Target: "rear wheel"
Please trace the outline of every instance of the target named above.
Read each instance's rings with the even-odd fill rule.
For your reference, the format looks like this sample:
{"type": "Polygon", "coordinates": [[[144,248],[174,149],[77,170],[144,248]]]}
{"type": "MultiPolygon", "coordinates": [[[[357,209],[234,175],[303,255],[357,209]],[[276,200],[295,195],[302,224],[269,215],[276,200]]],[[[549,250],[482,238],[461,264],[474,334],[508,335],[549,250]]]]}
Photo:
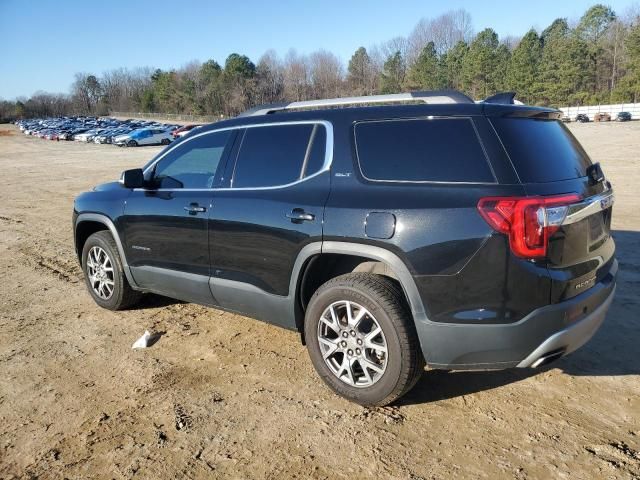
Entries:
{"type": "Polygon", "coordinates": [[[168,145],[170,144],[170,140],[166,138],[164,138],[163,140],[162,138],[161,144],[164,145],[168,145]]]}
{"type": "Polygon", "coordinates": [[[334,278],[320,287],[309,303],[305,318],[305,338],[312,362],[317,372],[330,388],[347,399],[366,406],[380,406],[389,404],[410,390],[418,380],[424,368],[424,362],[411,316],[400,287],[392,280],[384,276],[362,273],[352,273],[334,278]]]}
{"type": "Polygon", "coordinates": [[[88,290],[94,300],[99,306],[111,310],[118,310],[125,309],[135,304],[142,294],[132,289],[125,276],[121,260],[118,253],[117,246],[110,232],[106,231],[99,231],[88,238],[84,245],[82,255],[82,265],[88,290]]]}

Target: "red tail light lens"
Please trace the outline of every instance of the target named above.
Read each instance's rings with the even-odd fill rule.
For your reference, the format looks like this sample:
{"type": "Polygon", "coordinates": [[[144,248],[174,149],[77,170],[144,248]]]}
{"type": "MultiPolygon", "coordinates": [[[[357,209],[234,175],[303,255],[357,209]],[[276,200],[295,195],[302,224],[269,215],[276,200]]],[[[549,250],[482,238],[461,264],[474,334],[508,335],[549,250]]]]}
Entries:
{"type": "Polygon", "coordinates": [[[559,228],[567,214],[568,206],[580,200],[580,196],[576,194],[542,197],[486,197],[479,200],[478,207],[479,212],[488,224],[497,231],[508,235],[511,249],[516,256],[529,259],[545,257],[547,253],[548,239],[559,228]]]}

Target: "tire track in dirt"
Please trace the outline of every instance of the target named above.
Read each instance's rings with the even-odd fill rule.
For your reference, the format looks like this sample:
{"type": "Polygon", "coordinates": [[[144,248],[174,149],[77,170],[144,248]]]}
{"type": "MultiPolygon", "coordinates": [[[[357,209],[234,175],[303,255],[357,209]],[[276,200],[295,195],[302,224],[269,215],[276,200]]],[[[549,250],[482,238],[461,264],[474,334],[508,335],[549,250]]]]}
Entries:
{"type": "Polygon", "coordinates": [[[606,444],[589,446],[585,448],[588,452],[600,460],[606,463],[616,470],[621,470],[633,476],[634,479],[640,477],[640,452],[636,451],[623,441],[611,441],[606,444]]]}
{"type": "Polygon", "coordinates": [[[2,215],[0,215],[0,221],[5,222],[11,224],[21,224],[23,223],[22,220],[11,218],[13,217],[2,215]]]}
{"type": "Polygon", "coordinates": [[[19,248],[19,252],[23,257],[24,263],[34,269],[44,271],[55,276],[64,281],[71,283],[79,283],[82,273],[79,266],[71,264],[68,260],[61,259],[57,256],[38,252],[33,246],[24,246],[19,248]]]}

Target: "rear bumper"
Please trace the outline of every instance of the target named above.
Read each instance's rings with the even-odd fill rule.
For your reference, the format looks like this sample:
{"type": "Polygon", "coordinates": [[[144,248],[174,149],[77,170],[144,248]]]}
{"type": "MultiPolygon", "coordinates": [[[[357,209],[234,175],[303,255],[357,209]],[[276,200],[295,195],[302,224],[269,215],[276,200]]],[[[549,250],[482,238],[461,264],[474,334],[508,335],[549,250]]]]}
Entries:
{"type": "Polygon", "coordinates": [[[615,291],[615,286],[605,301],[590,314],[578,322],[550,336],[523,360],[516,366],[522,368],[539,366],[551,359],[555,359],[572,352],[576,350],[589,341],[604,321],[607,312],[613,299],[615,291]]]}
{"type": "Polygon", "coordinates": [[[416,325],[426,363],[434,368],[455,369],[499,369],[515,367],[535,367],[573,351],[587,342],[602,324],[613,299],[616,285],[617,261],[614,261],[607,275],[587,291],[566,301],[537,309],[514,324],[451,324],[417,320],[416,325]]]}

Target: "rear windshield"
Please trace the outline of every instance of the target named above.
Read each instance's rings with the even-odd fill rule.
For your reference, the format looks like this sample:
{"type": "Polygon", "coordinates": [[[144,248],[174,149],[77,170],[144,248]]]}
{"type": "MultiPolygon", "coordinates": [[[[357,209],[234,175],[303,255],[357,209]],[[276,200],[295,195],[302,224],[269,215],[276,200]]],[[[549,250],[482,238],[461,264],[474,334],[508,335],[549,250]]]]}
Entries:
{"type": "Polygon", "coordinates": [[[496,118],[491,120],[517,172],[522,183],[542,183],[573,179],[585,176],[587,167],[591,165],[589,157],[575,138],[565,126],[559,122],[554,120],[511,118],[496,118]]]}
{"type": "Polygon", "coordinates": [[[412,182],[486,182],[493,183],[495,180],[471,120],[467,118],[437,118],[435,119],[411,119],[362,122],[355,125],[355,134],[357,153],[361,171],[364,177],[370,180],[412,182]]]}

